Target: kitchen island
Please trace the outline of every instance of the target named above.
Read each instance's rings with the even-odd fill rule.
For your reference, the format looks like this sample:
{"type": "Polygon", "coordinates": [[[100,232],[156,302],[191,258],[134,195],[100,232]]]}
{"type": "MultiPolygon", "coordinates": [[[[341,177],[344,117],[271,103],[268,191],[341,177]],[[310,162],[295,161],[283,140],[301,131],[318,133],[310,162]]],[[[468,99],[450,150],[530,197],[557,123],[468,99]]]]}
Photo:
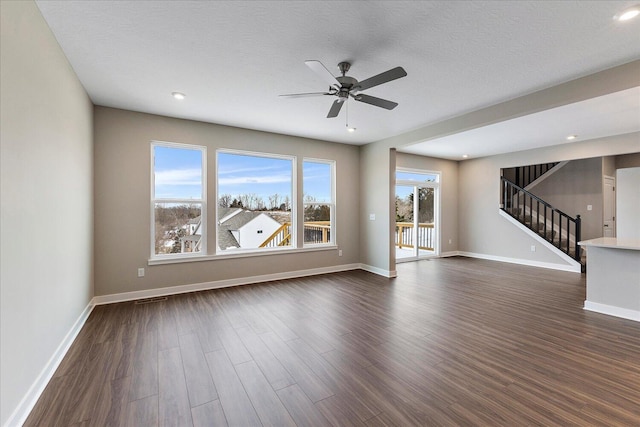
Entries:
{"type": "Polygon", "coordinates": [[[586,298],[583,309],[632,320],[640,321],[640,240],[609,237],[604,237],[578,242],[581,246],[587,248],[586,298]]]}

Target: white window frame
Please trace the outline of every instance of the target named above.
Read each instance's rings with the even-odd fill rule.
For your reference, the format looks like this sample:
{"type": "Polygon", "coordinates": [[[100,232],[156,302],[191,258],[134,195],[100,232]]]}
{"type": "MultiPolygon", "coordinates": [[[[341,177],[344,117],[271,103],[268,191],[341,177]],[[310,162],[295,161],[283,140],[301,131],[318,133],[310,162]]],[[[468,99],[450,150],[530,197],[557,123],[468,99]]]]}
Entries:
{"type": "Polygon", "coordinates": [[[173,142],[159,141],[153,140],[150,145],[151,168],[150,169],[150,228],[151,232],[150,239],[151,260],[163,260],[185,258],[200,258],[207,255],[207,159],[207,147],[203,146],[173,142]],[[155,147],[165,147],[178,149],[201,150],[202,161],[201,168],[202,190],[201,199],[182,199],[178,198],[172,199],[156,199],[155,194],[155,147]],[[156,203],[184,203],[188,204],[197,203],[201,204],[201,240],[199,252],[164,254],[155,254],[155,207],[156,203]]]}
{"type": "Polygon", "coordinates": [[[305,202],[303,196],[303,210],[301,214],[301,219],[304,228],[304,216],[305,208],[310,205],[328,205],[330,209],[330,237],[328,243],[305,243],[303,235],[302,242],[303,247],[335,246],[337,241],[336,238],[336,161],[327,159],[309,158],[304,157],[302,162],[303,180],[303,192],[304,190],[304,162],[327,164],[330,166],[331,192],[331,202],[305,202]]]}
{"type": "Polygon", "coordinates": [[[218,148],[216,151],[215,198],[216,238],[215,253],[217,257],[231,257],[247,255],[256,255],[284,251],[291,251],[298,248],[298,239],[297,226],[298,222],[297,201],[297,166],[298,158],[294,155],[288,155],[250,151],[222,148],[218,148]],[[221,153],[248,156],[287,160],[291,162],[291,207],[290,222],[291,243],[289,246],[265,248],[252,248],[246,249],[238,248],[230,250],[218,250],[218,240],[219,236],[218,221],[218,201],[220,196],[219,185],[219,154],[221,153]]]}

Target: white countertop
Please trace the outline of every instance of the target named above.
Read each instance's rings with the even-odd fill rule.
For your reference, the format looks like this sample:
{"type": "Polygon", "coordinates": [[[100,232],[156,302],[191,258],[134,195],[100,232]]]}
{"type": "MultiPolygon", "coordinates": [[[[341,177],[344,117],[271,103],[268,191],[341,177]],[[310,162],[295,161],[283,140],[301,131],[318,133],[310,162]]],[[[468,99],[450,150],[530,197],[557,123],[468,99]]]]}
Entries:
{"type": "Polygon", "coordinates": [[[629,239],[610,237],[603,237],[579,242],[578,243],[580,246],[591,246],[609,248],[617,249],[640,250],[640,240],[636,239],[629,239]]]}

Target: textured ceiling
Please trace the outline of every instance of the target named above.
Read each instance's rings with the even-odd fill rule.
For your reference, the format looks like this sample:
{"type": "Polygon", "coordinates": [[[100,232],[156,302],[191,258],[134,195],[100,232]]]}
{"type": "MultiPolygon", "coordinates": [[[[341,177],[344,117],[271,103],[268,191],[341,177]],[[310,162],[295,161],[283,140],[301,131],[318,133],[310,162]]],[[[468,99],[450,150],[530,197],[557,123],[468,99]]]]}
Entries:
{"type": "Polygon", "coordinates": [[[489,1],[331,2],[299,1],[37,1],[39,7],[94,104],[352,144],[363,144],[392,136],[640,58],[640,20],[623,24],[613,21],[612,16],[635,2],[621,1],[489,1]],[[317,59],[338,76],[337,62],[347,60],[353,63],[348,74],[360,80],[401,65],[409,76],[369,90],[365,93],[400,103],[392,112],[354,101],[349,103],[349,125],[358,128],[353,135],[345,131],[345,108],[336,119],[326,119],[333,97],[282,99],[278,94],[323,91],[327,85],[304,65],[307,59],[317,59]],[[179,102],[169,95],[174,91],[184,92],[188,98],[179,102]]]}

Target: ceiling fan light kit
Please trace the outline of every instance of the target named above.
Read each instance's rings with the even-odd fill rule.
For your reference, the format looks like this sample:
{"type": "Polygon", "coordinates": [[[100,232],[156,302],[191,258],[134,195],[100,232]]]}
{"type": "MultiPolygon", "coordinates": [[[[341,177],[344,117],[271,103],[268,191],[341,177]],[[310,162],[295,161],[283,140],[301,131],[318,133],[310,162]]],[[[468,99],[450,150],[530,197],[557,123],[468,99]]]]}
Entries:
{"type": "Polygon", "coordinates": [[[335,77],[319,60],[309,60],[304,63],[324,81],[329,84],[329,89],[327,92],[305,93],[280,95],[284,97],[328,96],[336,96],[337,98],[331,106],[327,118],[334,118],[338,116],[342,107],[349,98],[371,105],[389,110],[394,109],[398,104],[395,102],[367,95],[360,92],[371,88],[406,76],[406,71],[401,67],[397,67],[364,80],[360,82],[356,79],[345,74],[351,69],[351,63],[343,61],[337,65],[342,75],[335,77]]]}

